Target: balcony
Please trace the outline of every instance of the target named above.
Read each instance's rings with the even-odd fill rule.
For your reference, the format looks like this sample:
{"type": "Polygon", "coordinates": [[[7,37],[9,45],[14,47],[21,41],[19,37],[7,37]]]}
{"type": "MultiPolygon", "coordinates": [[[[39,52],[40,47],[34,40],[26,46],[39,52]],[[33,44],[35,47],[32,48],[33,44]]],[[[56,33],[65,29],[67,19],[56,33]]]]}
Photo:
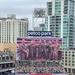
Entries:
{"type": "Polygon", "coordinates": [[[1,61],[0,64],[10,63],[14,63],[16,61],[12,60],[13,61],[4,60],[6,61],[1,61]]]}
{"type": "Polygon", "coordinates": [[[15,67],[10,68],[8,67],[9,68],[0,69],[0,72],[4,72],[15,69],[15,67]]]}

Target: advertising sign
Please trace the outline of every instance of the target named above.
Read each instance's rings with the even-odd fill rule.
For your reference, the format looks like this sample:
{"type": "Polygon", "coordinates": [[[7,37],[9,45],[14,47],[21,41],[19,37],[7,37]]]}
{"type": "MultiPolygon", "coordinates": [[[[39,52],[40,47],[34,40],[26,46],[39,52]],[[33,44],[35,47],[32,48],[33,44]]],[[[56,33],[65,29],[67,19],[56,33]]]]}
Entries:
{"type": "Polygon", "coordinates": [[[62,60],[62,39],[60,38],[17,38],[17,60],[62,60]]]}
{"type": "Polygon", "coordinates": [[[50,31],[27,31],[27,36],[52,36],[52,32],[50,31]]]}

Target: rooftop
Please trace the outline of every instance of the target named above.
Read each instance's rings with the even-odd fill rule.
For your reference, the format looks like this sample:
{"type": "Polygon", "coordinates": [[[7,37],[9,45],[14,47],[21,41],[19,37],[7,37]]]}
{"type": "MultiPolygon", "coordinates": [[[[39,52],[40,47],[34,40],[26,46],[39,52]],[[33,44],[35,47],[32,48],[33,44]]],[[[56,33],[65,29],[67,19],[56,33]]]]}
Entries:
{"type": "Polygon", "coordinates": [[[8,14],[7,17],[0,18],[0,20],[3,20],[4,21],[8,19],[13,20],[17,20],[28,21],[28,18],[25,18],[17,19],[15,14],[8,14]]]}

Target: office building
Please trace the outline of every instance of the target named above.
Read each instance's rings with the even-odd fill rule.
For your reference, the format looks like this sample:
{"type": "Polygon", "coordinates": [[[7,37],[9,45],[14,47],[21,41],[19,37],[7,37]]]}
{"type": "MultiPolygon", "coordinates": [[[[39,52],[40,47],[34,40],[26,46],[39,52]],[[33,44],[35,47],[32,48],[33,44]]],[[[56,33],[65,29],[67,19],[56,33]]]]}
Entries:
{"type": "Polygon", "coordinates": [[[52,31],[52,37],[61,37],[63,41],[63,45],[62,43],[63,47],[62,45],[63,49],[64,50],[71,49],[75,48],[74,39],[75,41],[75,35],[74,37],[75,31],[75,23],[74,25],[75,21],[75,17],[74,19],[75,13],[75,1],[73,0],[52,0],[51,2],[47,2],[47,14],[45,20],[45,25],[44,30],[52,31]]]}
{"type": "MultiPolygon", "coordinates": [[[[47,2],[47,12],[45,20],[45,23],[44,32],[45,30],[52,31],[52,37],[61,37],[62,38],[62,42],[63,56],[62,54],[63,58],[62,56],[62,62],[65,69],[67,73],[71,73],[73,72],[74,74],[75,69],[74,65],[75,66],[74,62],[75,63],[73,60],[74,60],[74,58],[73,51],[75,54],[74,50],[71,50],[75,48],[75,1],[73,0],[53,0],[49,2],[47,2]]],[[[71,75],[73,74],[69,74],[71,75]]]]}
{"type": "Polygon", "coordinates": [[[62,63],[64,67],[66,72],[71,75],[75,75],[75,50],[64,50],[63,52],[63,56],[62,59],[63,57],[62,61],[64,61],[62,63]]]}
{"type": "Polygon", "coordinates": [[[17,43],[17,37],[26,37],[27,36],[28,26],[29,23],[28,18],[17,19],[16,17],[17,16],[13,14],[9,14],[8,13],[7,18],[0,18],[0,43],[17,43]]]}

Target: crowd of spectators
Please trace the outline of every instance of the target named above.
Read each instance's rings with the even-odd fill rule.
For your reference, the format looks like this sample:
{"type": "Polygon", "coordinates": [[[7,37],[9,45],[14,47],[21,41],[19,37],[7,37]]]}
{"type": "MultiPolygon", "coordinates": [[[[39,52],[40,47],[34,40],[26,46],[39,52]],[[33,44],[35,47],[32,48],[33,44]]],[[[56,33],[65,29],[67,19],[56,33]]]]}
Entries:
{"type": "MultiPolygon", "coordinates": [[[[49,73],[54,74],[64,74],[65,72],[64,68],[63,67],[63,66],[58,63],[48,62],[42,62],[44,63],[40,62],[34,62],[30,67],[30,64],[25,64],[25,68],[24,66],[22,67],[21,65],[21,71],[26,74],[33,74],[31,73],[38,74],[51,74],[49,73]],[[27,66],[26,67],[26,65],[27,65],[27,66]],[[29,65],[29,66],[28,67],[28,65],[29,65]]],[[[19,72],[20,72],[20,71],[19,70],[19,72]]]]}
{"type": "MultiPolygon", "coordinates": [[[[55,67],[46,68],[42,67],[44,68],[38,68],[34,67],[33,69],[22,68],[21,71],[26,74],[61,74],[65,73],[64,69],[62,67],[58,67],[54,66],[55,67]]],[[[20,72],[20,71],[19,70],[19,72],[20,72]]]]}

